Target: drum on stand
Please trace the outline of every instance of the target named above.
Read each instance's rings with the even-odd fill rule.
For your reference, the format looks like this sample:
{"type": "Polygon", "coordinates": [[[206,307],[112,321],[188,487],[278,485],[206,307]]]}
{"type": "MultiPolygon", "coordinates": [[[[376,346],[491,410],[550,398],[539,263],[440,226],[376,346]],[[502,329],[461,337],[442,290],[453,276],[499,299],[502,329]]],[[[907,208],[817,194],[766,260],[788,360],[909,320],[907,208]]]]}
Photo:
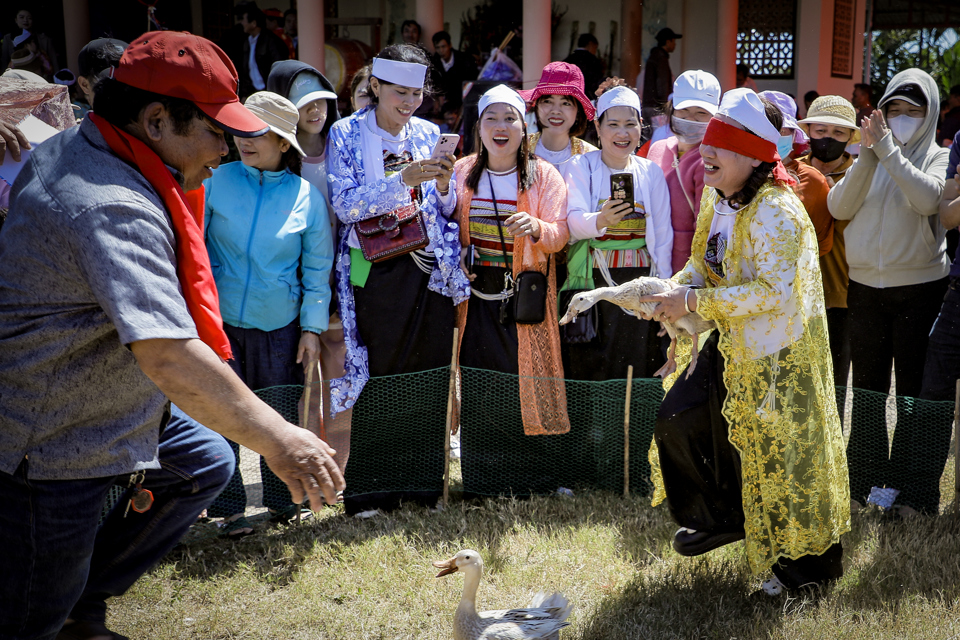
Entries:
{"type": "Polygon", "coordinates": [[[338,38],[329,40],[325,44],[325,67],[324,74],[333,85],[335,90],[341,97],[345,97],[349,100],[349,87],[354,74],[362,68],[374,56],[371,47],[362,41],[338,38]]]}

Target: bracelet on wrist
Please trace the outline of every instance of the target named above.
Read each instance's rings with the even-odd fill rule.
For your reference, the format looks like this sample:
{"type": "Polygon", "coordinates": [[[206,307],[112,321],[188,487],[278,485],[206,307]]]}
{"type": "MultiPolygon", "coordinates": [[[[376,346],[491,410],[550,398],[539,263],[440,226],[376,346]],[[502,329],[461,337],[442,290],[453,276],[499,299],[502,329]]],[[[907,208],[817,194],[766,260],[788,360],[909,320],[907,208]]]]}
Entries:
{"type": "Polygon", "coordinates": [[[693,313],[689,305],[688,299],[690,293],[693,293],[693,289],[688,287],[686,290],[684,298],[684,304],[685,310],[688,314],[693,313]]]}
{"type": "Polygon", "coordinates": [[[302,329],[302,333],[309,333],[315,335],[319,337],[320,335],[320,333],[312,330],[308,330],[304,329],[303,331],[302,329]]]}

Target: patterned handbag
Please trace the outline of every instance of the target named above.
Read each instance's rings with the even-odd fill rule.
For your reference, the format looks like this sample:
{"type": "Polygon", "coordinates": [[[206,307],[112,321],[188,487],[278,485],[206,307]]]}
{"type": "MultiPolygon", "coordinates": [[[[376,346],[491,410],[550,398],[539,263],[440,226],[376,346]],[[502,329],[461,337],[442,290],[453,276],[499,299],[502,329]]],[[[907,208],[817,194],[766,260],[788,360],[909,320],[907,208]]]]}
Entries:
{"type": "Polygon", "coordinates": [[[361,221],[356,224],[360,246],[364,258],[371,262],[380,262],[424,248],[429,242],[418,204],[410,204],[383,215],[361,221]]]}

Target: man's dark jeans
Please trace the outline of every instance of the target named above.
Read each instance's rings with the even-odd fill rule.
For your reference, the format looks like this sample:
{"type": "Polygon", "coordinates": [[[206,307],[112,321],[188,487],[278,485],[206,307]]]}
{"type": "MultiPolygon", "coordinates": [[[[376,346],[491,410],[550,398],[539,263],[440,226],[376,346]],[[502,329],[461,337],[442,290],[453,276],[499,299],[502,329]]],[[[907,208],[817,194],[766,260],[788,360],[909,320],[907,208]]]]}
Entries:
{"type": "MultiPolygon", "coordinates": [[[[956,380],[960,379],[960,278],[952,278],[939,314],[933,326],[929,339],[920,397],[926,400],[955,401],[956,380]]],[[[948,422],[932,425],[922,454],[917,461],[918,468],[917,491],[921,504],[918,508],[936,513],[940,498],[939,483],[949,452],[952,425],[948,422]]]]}
{"type": "Polygon", "coordinates": [[[104,623],[107,597],[122,594],[171,549],[228,482],[234,470],[234,457],[224,437],[203,427],[173,406],[172,416],[158,444],[161,469],[147,471],[142,487],[152,490],[155,500],[151,509],[142,514],[131,510],[124,515],[130,494],[128,490],[97,529],[102,509],[112,485],[127,487],[129,476],[68,480],[29,480],[29,459],[25,459],[13,475],[0,474],[0,640],[54,639],[66,618],[104,623]]]}

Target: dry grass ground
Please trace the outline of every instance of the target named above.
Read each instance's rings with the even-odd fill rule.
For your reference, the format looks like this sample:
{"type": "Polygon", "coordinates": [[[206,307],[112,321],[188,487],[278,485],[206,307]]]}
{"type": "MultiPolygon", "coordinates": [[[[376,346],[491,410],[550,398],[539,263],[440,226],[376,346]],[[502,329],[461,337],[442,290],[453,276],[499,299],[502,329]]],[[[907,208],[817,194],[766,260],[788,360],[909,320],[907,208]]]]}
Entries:
{"type": "Polygon", "coordinates": [[[652,509],[647,498],[624,499],[609,493],[580,493],[573,498],[558,496],[526,500],[500,499],[468,504],[457,500],[439,514],[413,507],[368,520],[352,519],[333,507],[299,526],[273,528],[258,523],[258,534],[236,542],[210,538],[190,542],[169,555],[162,564],[110,605],[109,626],[136,639],[339,639],[448,638],[463,579],[456,574],[438,580],[430,563],[468,547],[480,551],[487,563],[478,602],[482,608],[522,607],[537,590],[562,590],[576,606],[564,638],[591,640],[623,638],[809,639],[834,638],[897,640],[960,638],[960,519],[949,515],[906,522],[889,520],[872,508],[854,517],[853,531],[844,538],[846,577],[820,594],[799,598],[754,597],[762,577],[749,575],[739,543],[695,559],[679,557],[669,545],[675,528],[662,508],[652,509]]]}

